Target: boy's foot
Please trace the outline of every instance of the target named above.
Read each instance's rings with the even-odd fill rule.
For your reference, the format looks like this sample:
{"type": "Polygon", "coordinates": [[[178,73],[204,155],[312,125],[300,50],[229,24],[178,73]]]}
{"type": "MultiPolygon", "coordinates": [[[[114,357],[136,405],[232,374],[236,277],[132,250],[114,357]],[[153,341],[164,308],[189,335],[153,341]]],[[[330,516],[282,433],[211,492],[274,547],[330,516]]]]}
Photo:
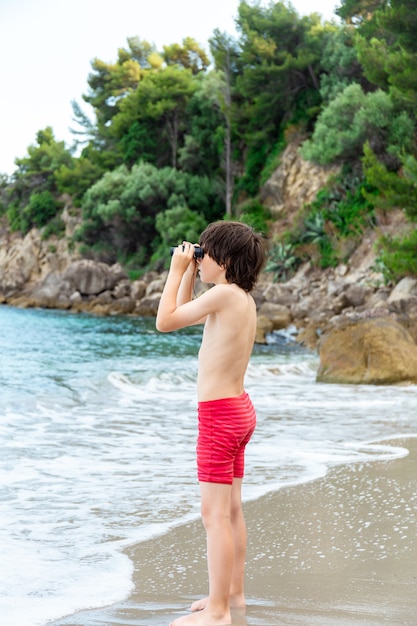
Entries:
{"type": "Polygon", "coordinates": [[[220,618],[212,615],[205,610],[200,610],[198,611],[186,616],[181,617],[170,624],[170,626],[231,626],[232,622],[230,613],[220,618]]]}
{"type": "MultiPolygon", "coordinates": [[[[240,594],[238,595],[234,595],[230,597],[230,608],[245,608],[246,604],[244,595],[240,594]]],[[[191,608],[191,612],[196,612],[204,610],[206,608],[208,601],[208,597],[205,597],[196,601],[192,603],[191,608]]]]}

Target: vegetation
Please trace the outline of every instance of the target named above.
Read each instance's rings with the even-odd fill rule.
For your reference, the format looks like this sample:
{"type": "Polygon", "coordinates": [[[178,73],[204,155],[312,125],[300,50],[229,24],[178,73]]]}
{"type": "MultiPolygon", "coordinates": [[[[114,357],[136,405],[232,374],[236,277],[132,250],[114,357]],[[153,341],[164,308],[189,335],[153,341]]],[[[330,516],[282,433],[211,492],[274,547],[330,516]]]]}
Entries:
{"type": "MultiPolygon", "coordinates": [[[[402,209],[410,221],[417,221],[417,38],[417,7],[413,0],[343,0],[337,12],[343,23],[322,22],[318,14],[300,17],[289,3],[272,2],[265,6],[254,0],[241,0],[236,19],[238,38],[215,29],[206,52],[190,37],[159,49],[135,36],[127,39],[127,47],[118,49],[115,62],[109,64],[97,58],[92,62],[83,104],[73,102],[77,154],[55,138],[51,128],[41,129],[24,157],[16,159],[16,169],[11,177],[0,176],[0,215],[6,215],[11,228],[25,233],[34,226],[43,229],[43,236],[63,234],[61,214],[64,199],[70,198],[83,220],[74,237],[87,256],[108,262],[121,261],[132,274],[166,259],[166,251],[185,236],[193,240],[209,221],[225,218],[241,219],[268,234],[272,218],[260,200],[260,188],[278,165],[287,140],[294,132],[306,138],[301,148],[302,157],[322,165],[340,163],[342,175],[329,182],[310,206],[301,207],[294,227],[272,243],[269,267],[278,280],[284,280],[306,259],[323,268],[345,260],[364,231],[375,224],[375,209],[402,209]],[[93,119],[84,112],[83,105],[89,105],[93,119]]],[[[417,274],[415,234],[403,238],[382,239],[379,245],[380,263],[390,278],[417,274]]]]}

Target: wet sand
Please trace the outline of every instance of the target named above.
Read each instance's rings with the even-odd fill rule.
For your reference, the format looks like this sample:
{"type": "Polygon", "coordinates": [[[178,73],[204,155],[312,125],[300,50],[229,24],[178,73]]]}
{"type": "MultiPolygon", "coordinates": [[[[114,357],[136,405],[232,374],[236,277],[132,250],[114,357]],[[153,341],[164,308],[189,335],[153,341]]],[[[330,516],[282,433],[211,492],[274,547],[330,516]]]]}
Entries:
{"type": "MultiPolygon", "coordinates": [[[[245,505],[245,514],[248,530],[248,549],[246,585],[247,607],[245,613],[233,612],[233,626],[326,626],[399,624],[413,626],[417,625],[417,439],[393,440],[393,445],[406,447],[411,452],[406,457],[393,461],[341,466],[331,469],[326,477],[301,485],[286,488],[245,505]]],[[[54,626],[167,626],[174,619],[187,612],[192,601],[207,593],[204,532],[200,521],[176,528],[163,537],[134,546],[128,552],[135,565],[135,591],[125,601],[107,608],[83,612],[55,622],[54,626]]]]}

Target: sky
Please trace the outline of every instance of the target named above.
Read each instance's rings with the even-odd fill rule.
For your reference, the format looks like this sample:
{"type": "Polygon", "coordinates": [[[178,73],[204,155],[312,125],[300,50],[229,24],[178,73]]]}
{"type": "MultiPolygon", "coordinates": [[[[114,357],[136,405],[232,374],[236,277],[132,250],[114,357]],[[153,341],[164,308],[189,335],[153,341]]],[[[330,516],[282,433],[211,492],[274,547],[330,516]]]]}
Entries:
{"type": "MultiPolygon", "coordinates": [[[[87,114],[91,113],[81,97],[88,89],[87,79],[91,69],[91,61],[95,58],[111,63],[116,61],[118,48],[127,47],[127,38],[135,36],[155,44],[160,51],[164,45],[181,42],[186,37],[192,37],[208,52],[208,40],[216,27],[235,36],[235,21],[239,0],[112,0],[0,0],[0,173],[10,174],[15,170],[14,159],[26,156],[28,146],[36,143],[36,133],[51,125],[56,140],[65,142],[69,149],[75,139],[69,128],[74,127],[71,101],[76,100],[87,114]]],[[[319,4],[308,0],[292,0],[291,4],[301,16],[317,11],[327,20],[335,18],[334,9],[341,4],[338,0],[322,0],[319,4]]]]}

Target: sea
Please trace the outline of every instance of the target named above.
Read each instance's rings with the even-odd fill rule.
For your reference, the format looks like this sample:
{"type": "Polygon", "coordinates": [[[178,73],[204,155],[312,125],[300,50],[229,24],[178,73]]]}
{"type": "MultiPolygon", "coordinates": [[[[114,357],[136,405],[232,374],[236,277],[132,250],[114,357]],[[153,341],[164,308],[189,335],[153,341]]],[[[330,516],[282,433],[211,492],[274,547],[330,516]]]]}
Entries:
{"type": "MultiPolygon", "coordinates": [[[[81,610],[111,605],[128,597],[132,589],[133,566],[124,548],[169,533],[173,527],[199,518],[199,495],[195,464],[197,356],[203,330],[199,327],[166,334],[156,332],[154,319],[129,317],[103,317],[60,311],[12,308],[0,306],[0,563],[0,622],[9,626],[41,626],[81,610]]],[[[245,501],[254,500],[269,492],[316,479],[336,465],[397,459],[408,454],[400,438],[417,436],[417,386],[362,386],[317,384],[318,354],[297,345],[292,328],[269,335],[267,345],[256,345],[247,371],[246,386],[257,410],[258,426],[246,454],[245,501]]]]}

